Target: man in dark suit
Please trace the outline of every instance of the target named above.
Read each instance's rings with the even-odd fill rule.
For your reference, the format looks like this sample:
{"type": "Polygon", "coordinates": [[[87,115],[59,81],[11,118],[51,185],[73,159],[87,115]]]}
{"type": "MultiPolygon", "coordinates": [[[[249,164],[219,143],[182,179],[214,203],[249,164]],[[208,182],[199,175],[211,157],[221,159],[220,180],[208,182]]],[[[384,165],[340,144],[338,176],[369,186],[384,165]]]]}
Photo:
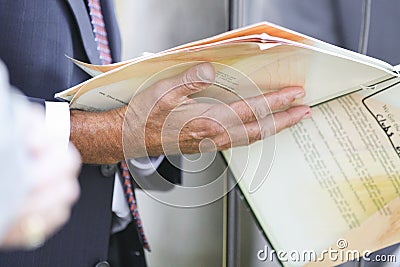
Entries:
{"type": "MultiPolygon", "coordinates": [[[[89,76],[71,64],[65,55],[95,64],[101,64],[90,21],[87,4],[83,1],[72,0],[50,1],[0,1],[1,12],[0,21],[1,34],[0,56],[9,68],[11,83],[22,90],[26,95],[47,100],[52,100],[55,93],[88,79],[89,76]]],[[[81,196],[73,211],[70,222],[41,248],[35,251],[27,252],[12,252],[0,254],[0,266],[95,266],[104,261],[108,260],[110,231],[112,227],[112,210],[111,210],[114,179],[114,173],[107,173],[107,168],[94,165],[84,165],[80,176],[81,196]]],[[[102,1],[102,12],[106,26],[111,54],[114,61],[120,61],[120,39],[112,1],[102,1]]],[[[128,226],[131,237],[131,253],[126,253],[144,264],[143,253],[137,235],[130,233],[136,229],[128,226]]]]}
{"type": "MultiPolygon", "coordinates": [[[[88,79],[88,75],[72,64],[64,55],[95,64],[101,64],[100,54],[94,32],[93,20],[90,2],[83,0],[24,0],[14,1],[0,0],[0,57],[10,69],[11,83],[22,90],[26,95],[48,100],[52,100],[55,93],[88,79]]],[[[113,266],[146,266],[143,250],[136,227],[133,223],[126,225],[110,238],[113,217],[112,204],[115,170],[111,165],[84,165],[80,177],[81,197],[74,209],[69,223],[57,234],[36,251],[0,253],[0,266],[75,267],[98,267],[113,266]]],[[[105,164],[118,162],[123,159],[121,128],[125,109],[119,109],[100,113],[72,111],[66,115],[70,120],[59,127],[71,126],[70,138],[80,152],[84,163],[105,164]]],[[[254,114],[245,102],[236,103],[233,107],[248,124],[250,136],[243,136],[253,142],[294,124],[311,113],[309,108],[304,106],[293,107],[275,114],[266,113],[266,100],[276,111],[288,108],[296,99],[304,95],[304,90],[293,87],[268,95],[255,98],[250,102],[263,114],[254,114]],[[257,117],[262,119],[263,127],[258,128],[257,117]]],[[[210,64],[202,64],[181,75],[152,87],[153,92],[163,93],[172,88],[161,88],[170,85],[174,88],[168,96],[184,100],[188,94],[204,89],[214,78],[214,71],[210,64]]],[[[238,143],[229,143],[224,134],[215,135],[216,130],[222,134],[223,128],[207,121],[200,127],[189,127],[181,148],[184,153],[196,153],[201,140],[218,138],[219,150],[233,145],[244,144],[242,138],[238,139],[238,143]]],[[[120,61],[120,42],[112,0],[102,0],[101,5],[101,13],[96,16],[103,18],[112,61],[120,61]]],[[[161,140],[157,129],[153,134],[157,137],[145,135],[146,141],[151,140],[150,153],[155,156],[160,155],[161,140]]],[[[136,117],[132,127],[142,127],[145,118],[136,117]]],[[[236,120],[236,116],[231,117],[214,111],[215,116],[223,116],[226,121],[236,120]]],[[[55,112],[54,105],[46,102],[46,112],[55,112]]],[[[166,173],[172,173],[166,162],[159,167],[166,173]]],[[[166,99],[158,102],[167,104],[170,109],[174,109],[166,99]]],[[[144,155],[139,145],[135,155],[144,155]]]]}

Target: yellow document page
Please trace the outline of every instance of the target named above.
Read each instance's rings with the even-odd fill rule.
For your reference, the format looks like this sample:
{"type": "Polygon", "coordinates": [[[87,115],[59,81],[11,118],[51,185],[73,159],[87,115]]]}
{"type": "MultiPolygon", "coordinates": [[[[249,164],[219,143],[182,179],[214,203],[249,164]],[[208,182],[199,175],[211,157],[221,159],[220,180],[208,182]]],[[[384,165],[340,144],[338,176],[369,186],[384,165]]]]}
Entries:
{"type": "MultiPolygon", "coordinates": [[[[400,241],[400,232],[398,228],[387,235],[388,222],[398,221],[400,212],[398,203],[392,207],[386,205],[400,196],[400,79],[390,78],[369,86],[368,89],[314,107],[312,118],[271,138],[248,147],[237,148],[223,152],[245,196],[267,236],[276,250],[297,251],[313,250],[319,253],[333,244],[343,237],[350,236],[353,242],[348,245],[352,247],[368,244],[368,249],[375,250],[400,241]],[[374,228],[361,226],[372,214],[374,228]]],[[[289,262],[284,262],[284,266],[302,266],[305,262],[289,262]]]]}
{"type": "MultiPolygon", "coordinates": [[[[384,69],[367,65],[353,60],[306,48],[288,44],[270,43],[261,45],[257,43],[238,43],[212,47],[187,53],[173,53],[127,65],[96,77],[80,85],[78,92],[71,94],[71,108],[75,108],[87,110],[105,110],[118,107],[128,103],[131,98],[148,79],[152,78],[153,82],[168,77],[164,75],[153,76],[170,68],[175,69],[176,73],[169,71],[170,76],[185,71],[189,67],[204,61],[209,62],[214,62],[217,73],[217,78],[216,82],[229,87],[220,77],[232,76],[231,80],[236,80],[232,89],[243,98],[279,89],[286,86],[303,86],[307,94],[305,103],[312,105],[351,92],[356,86],[375,79],[394,74],[384,69]],[[260,88],[259,92],[249,92],[246,87],[240,85],[240,79],[230,73],[231,69],[246,76],[255,82],[260,88]]],[[[57,95],[62,97],[70,93],[66,92],[57,95]]]]}
{"type": "Polygon", "coordinates": [[[261,22],[256,24],[255,24],[227,32],[201,40],[178,46],[155,54],[149,53],[146,55],[136,58],[108,65],[92,65],[77,61],[74,62],[91,75],[96,76],[100,74],[131,63],[141,61],[155,56],[173,52],[188,51],[231,43],[246,42],[254,42],[263,43],[267,42],[296,43],[299,45],[304,45],[329,52],[337,55],[349,58],[368,64],[375,65],[388,70],[393,71],[393,66],[383,61],[370,57],[345,49],[333,45],[285,28],[268,22],[261,22]]]}

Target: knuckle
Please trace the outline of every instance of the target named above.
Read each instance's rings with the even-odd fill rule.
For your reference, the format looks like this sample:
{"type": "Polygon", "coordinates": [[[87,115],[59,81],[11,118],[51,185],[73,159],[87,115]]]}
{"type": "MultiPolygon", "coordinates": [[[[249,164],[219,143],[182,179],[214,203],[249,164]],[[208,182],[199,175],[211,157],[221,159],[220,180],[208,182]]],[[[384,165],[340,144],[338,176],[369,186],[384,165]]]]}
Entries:
{"type": "Polygon", "coordinates": [[[191,77],[190,72],[186,72],[182,75],[181,82],[180,86],[182,86],[191,91],[199,89],[199,87],[196,81],[191,77]]]}
{"type": "Polygon", "coordinates": [[[226,143],[225,139],[223,138],[214,138],[213,141],[215,145],[219,148],[222,148],[226,143]]]}
{"type": "Polygon", "coordinates": [[[252,111],[256,118],[261,119],[267,117],[270,112],[269,113],[269,108],[266,102],[265,103],[258,105],[254,106],[253,110],[252,111]]]}
{"type": "Polygon", "coordinates": [[[197,140],[201,140],[204,138],[208,137],[209,128],[207,122],[202,119],[198,118],[199,119],[195,119],[190,122],[183,128],[185,133],[187,133],[188,134],[190,138],[197,140]]]}
{"type": "Polygon", "coordinates": [[[229,148],[231,145],[230,139],[225,136],[224,137],[214,138],[213,141],[215,145],[218,149],[219,150],[223,150],[229,148]]]}
{"type": "Polygon", "coordinates": [[[290,127],[296,125],[298,121],[298,118],[297,117],[290,114],[289,113],[288,111],[288,127],[290,127]]]}
{"type": "Polygon", "coordinates": [[[204,119],[202,119],[203,131],[205,135],[204,137],[213,137],[218,135],[224,132],[224,128],[218,123],[213,121],[213,120],[206,118],[204,119]]]}
{"type": "Polygon", "coordinates": [[[207,135],[205,131],[194,131],[190,132],[190,137],[194,140],[200,141],[206,137],[207,135]]]}
{"type": "Polygon", "coordinates": [[[275,95],[274,100],[274,106],[278,108],[281,107],[286,106],[288,103],[289,102],[286,96],[287,95],[280,94],[282,93],[277,92],[275,95]]]}
{"type": "Polygon", "coordinates": [[[209,133],[213,136],[220,135],[225,133],[225,130],[221,125],[217,124],[213,126],[212,126],[209,131],[209,133]]]}

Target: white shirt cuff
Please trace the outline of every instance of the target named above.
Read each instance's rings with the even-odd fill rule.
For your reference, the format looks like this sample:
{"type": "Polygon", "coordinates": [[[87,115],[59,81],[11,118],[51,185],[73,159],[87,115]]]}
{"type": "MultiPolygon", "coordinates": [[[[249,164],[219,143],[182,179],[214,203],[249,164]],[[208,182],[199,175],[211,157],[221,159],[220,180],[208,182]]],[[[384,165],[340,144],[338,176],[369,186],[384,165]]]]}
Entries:
{"type": "MultiPolygon", "coordinates": [[[[114,218],[112,229],[112,233],[118,232],[126,228],[126,226],[130,223],[131,219],[130,211],[126,200],[124,192],[122,183],[119,176],[118,171],[115,176],[114,190],[112,204],[112,210],[118,218],[114,218]]],[[[143,158],[131,159],[130,162],[134,168],[129,169],[133,172],[134,177],[137,176],[148,176],[155,172],[158,167],[161,163],[165,156],[160,156],[158,157],[147,157],[143,158]]]]}
{"type": "Polygon", "coordinates": [[[45,120],[45,124],[46,130],[49,135],[57,140],[62,146],[67,151],[69,141],[70,133],[70,111],[68,103],[64,102],[45,102],[46,112],[45,120]]]}
{"type": "Polygon", "coordinates": [[[115,214],[117,218],[113,218],[112,233],[116,233],[125,229],[127,225],[131,222],[132,219],[128,205],[125,195],[122,183],[120,179],[119,174],[120,173],[116,172],[115,176],[113,196],[112,203],[112,210],[115,214]]]}
{"type": "Polygon", "coordinates": [[[129,160],[133,167],[132,172],[134,172],[134,175],[144,176],[148,176],[154,173],[156,170],[160,165],[164,158],[164,154],[160,156],[156,157],[147,157],[132,159],[129,160]]]}

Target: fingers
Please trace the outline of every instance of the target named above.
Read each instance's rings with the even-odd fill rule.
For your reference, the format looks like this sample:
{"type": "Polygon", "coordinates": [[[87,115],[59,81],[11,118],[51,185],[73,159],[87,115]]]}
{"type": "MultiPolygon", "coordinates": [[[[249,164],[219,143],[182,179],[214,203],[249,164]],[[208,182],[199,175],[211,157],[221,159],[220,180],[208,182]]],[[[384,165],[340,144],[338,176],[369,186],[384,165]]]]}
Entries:
{"type": "Polygon", "coordinates": [[[287,128],[291,127],[295,125],[303,119],[308,118],[311,114],[311,109],[307,106],[297,106],[288,109],[284,111],[278,112],[258,122],[256,121],[246,124],[245,127],[247,132],[249,143],[252,143],[256,141],[265,139],[267,137],[278,133],[287,128]]]}
{"type": "MultiPolygon", "coordinates": [[[[311,109],[307,106],[296,106],[284,111],[278,112],[263,119],[258,121],[257,120],[246,124],[238,125],[230,129],[226,130],[221,134],[212,138],[213,141],[218,150],[223,150],[238,146],[248,145],[257,141],[262,140],[270,136],[278,133],[285,129],[293,126],[303,119],[308,118],[311,114],[311,109]]],[[[212,150],[211,147],[208,149],[212,150]]]]}
{"type": "Polygon", "coordinates": [[[168,92],[168,102],[173,105],[177,105],[185,101],[187,96],[196,93],[209,87],[215,80],[215,71],[213,65],[209,63],[202,63],[191,68],[185,72],[179,75],[172,78],[166,79],[159,82],[155,85],[159,91],[159,95],[165,95],[166,92],[168,92]]]}
{"type": "Polygon", "coordinates": [[[277,91],[254,97],[235,102],[229,105],[241,119],[242,123],[246,123],[257,120],[261,120],[265,118],[272,113],[276,111],[281,110],[286,108],[305,95],[304,89],[300,87],[288,87],[277,91]]]}

